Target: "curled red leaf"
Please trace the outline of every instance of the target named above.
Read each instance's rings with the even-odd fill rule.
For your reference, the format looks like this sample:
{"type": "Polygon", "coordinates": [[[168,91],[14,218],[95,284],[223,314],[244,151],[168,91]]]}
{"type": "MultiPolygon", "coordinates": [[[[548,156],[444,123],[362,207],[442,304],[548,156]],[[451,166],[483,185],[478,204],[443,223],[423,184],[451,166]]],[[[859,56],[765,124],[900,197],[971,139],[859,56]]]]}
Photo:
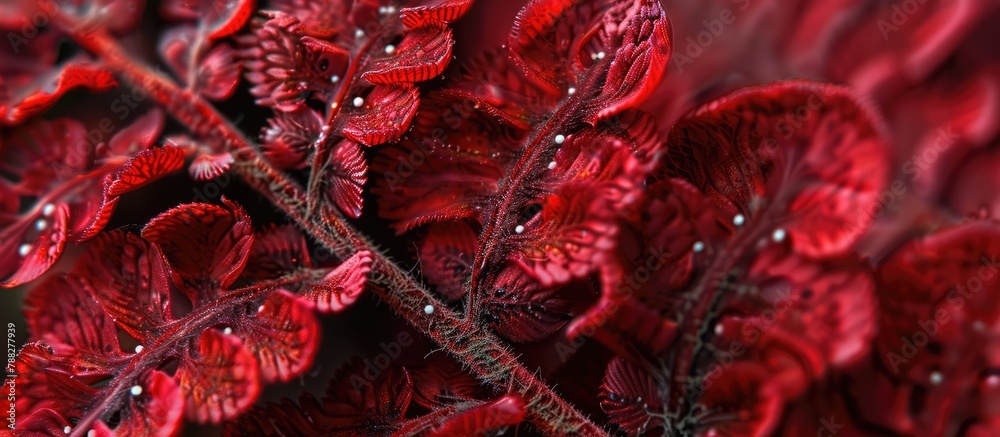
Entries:
{"type": "Polygon", "coordinates": [[[348,140],[344,140],[334,149],[330,157],[329,163],[332,180],[328,182],[327,197],[343,212],[350,217],[355,218],[360,217],[363,203],[362,191],[367,179],[367,164],[358,143],[348,140]]]}
{"type": "Polygon", "coordinates": [[[372,257],[370,252],[363,251],[357,253],[326,275],[320,283],[310,285],[309,289],[303,294],[303,299],[309,302],[322,312],[339,312],[356,300],[364,289],[368,275],[371,270],[372,257]]]}
{"type": "Polygon", "coordinates": [[[359,143],[370,146],[398,139],[405,132],[417,110],[419,102],[417,87],[410,85],[404,86],[376,86],[363,102],[360,109],[343,111],[345,116],[343,130],[344,136],[359,143]]]}
{"type": "Polygon", "coordinates": [[[279,168],[290,169],[304,169],[308,163],[307,159],[313,143],[320,137],[323,124],[323,120],[317,112],[308,108],[301,108],[295,111],[276,113],[274,118],[269,120],[269,127],[262,130],[260,137],[264,154],[279,168]]]}
{"type": "Polygon", "coordinates": [[[393,53],[388,56],[375,60],[366,72],[362,74],[362,78],[376,84],[394,84],[420,82],[429,80],[441,74],[444,70],[451,58],[453,41],[451,30],[434,27],[427,27],[407,32],[401,41],[393,48],[393,53]]]}
{"type": "Polygon", "coordinates": [[[254,403],[261,387],[257,381],[259,370],[255,357],[245,348],[237,337],[224,334],[216,329],[207,329],[198,340],[199,347],[197,351],[191,351],[177,371],[177,376],[181,388],[188,396],[186,411],[189,418],[204,423],[219,423],[234,416],[254,403]]]}
{"type": "Polygon", "coordinates": [[[75,59],[49,72],[42,74],[27,74],[20,76],[4,76],[0,81],[0,121],[5,125],[17,125],[34,116],[47,110],[66,93],[75,89],[84,89],[95,92],[107,91],[118,84],[109,70],[75,59]]]}
{"type": "Polygon", "coordinates": [[[432,431],[429,435],[441,437],[450,436],[463,436],[520,424],[526,416],[524,400],[515,395],[508,395],[488,403],[474,407],[448,418],[443,426],[432,431]]]}
{"type": "Polygon", "coordinates": [[[39,120],[19,128],[4,136],[5,143],[0,152],[7,170],[0,181],[0,193],[4,194],[0,206],[0,259],[4,260],[0,272],[4,287],[16,286],[34,279],[46,271],[61,255],[65,244],[82,242],[91,238],[107,224],[120,196],[154,181],[183,166],[185,152],[169,147],[150,147],[162,128],[162,112],[152,111],[119,131],[107,142],[96,144],[88,136],[84,125],[74,120],[62,119],[51,121],[39,120]]]}
{"type": "Polygon", "coordinates": [[[312,364],[319,345],[320,335],[320,327],[308,304],[297,298],[293,294],[280,290],[272,293],[257,312],[257,316],[248,323],[238,325],[235,331],[242,332],[246,348],[256,356],[262,378],[267,382],[286,381],[307,371],[312,364]]]}
{"type": "Polygon", "coordinates": [[[662,423],[662,419],[648,413],[662,410],[663,402],[658,392],[658,383],[650,374],[637,365],[625,361],[620,358],[616,358],[609,363],[601,386],[600,399],[600,406],[608,415],[613,423],[617,424],[630,435],[639,435],[657,429],[662,423]]]}
{"type": "Polygon", "coordinates": [[[566,284],[569,280],[582,278],[594,271],[600,265],[608,260],[609,253],[614,247],[618,229],[604,198],[592,196],[593,186],[581,184],[567,187],[563,191],[547,196],[541,205],[541,212],[523,226],[523,234],[513,239],[519,247],[513,260],[543,286],[566,284]]]}
{"type": "Polygon", "coordinates": [[[410,28],[416,28],[426,26],[433,26],[454,21],[466,13],[471,6],[473,2],[472,0],[430,0],[425,1],[420,4],[411,5],[400,9],[400,18],[403,24],[410,28]]]}
{"type": "Polygon", "coordinates": [[[668,152],[670,173],[684,178],[722,202],[733,202],[741,209],[747,221],[755,220],[767,211],[775,217],[761,219],[780,225],[802,253],[817,256],[846,251],[870,225],[874,217],[873,208],[879,206],[877,197],[886,183],[887,144],[880,119],[846,89],[804,81],[791,81],[744,89],[694,111],[671,130],[668,152]]]}
{"type": "Polygon", "coordinates": [[[536,341],[547,337],[561,327],[567,319],[569,302],[556,294],[560,290],[554,286],[542,287],[524,272],[515,267],[504,270],[494,284],[494,292],[483,296],[481,305],[484,318],[496,330],[507,339],[517,342],[536,341]]]}
{"type": "Polygon", "coordinates": [[[164,256],[171,262],[173,279],[184,293],[195,302],[200,302],[210,297],[212,291],[225,288],[234,282],[245,265],[253,238],[249,218],[241,207],[225,200],[225,207],[206,204],[188,204],[173,209],[153,219],[143,230],[142,237],[161,246],[164,256]]]}
{"type": "Polygon", "coordinates": [[[437,286],[437,291],[449,299],[460,299],[465,293],[464,282],[471,273],[471,265],[477,246],[476,235],[468,225],[462,222],[453,223],[437,223],[428,227],[427,235],[420,247],[420,261],[421,271],[428,281],[437,286]]]}
{"type": "Polygon", "coordinates": [[[100,236],[78,264],[79,273],[87,278],[95,297],[99,300],[104,308],[128,334],[140,341],[151,340],[150,334],[173,319],[170,312],[170,288],[168,267],[160,248],[135,235],[118,230],[100,236]]]}

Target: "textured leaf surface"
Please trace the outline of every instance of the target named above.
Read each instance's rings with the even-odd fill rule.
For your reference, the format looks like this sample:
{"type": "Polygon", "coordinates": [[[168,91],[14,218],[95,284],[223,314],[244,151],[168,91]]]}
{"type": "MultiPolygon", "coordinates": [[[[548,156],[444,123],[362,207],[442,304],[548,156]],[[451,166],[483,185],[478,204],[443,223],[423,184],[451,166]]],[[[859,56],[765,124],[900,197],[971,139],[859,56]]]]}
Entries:
{"type": "Polygon", "coordinates": [[[329,162],[331,180],[327,192],[328,198],[343,212],[351,218],[360,218],[363,200],[362,193],[364,186],[367,181],[367,165],[360,147],[357,143],[349,140],[344,140],[334,149],[329,162]]]}
{"type": "Polygon", "coordinates": [[[289,225],[277,226],[273,225],[255,233],[248,257],[244,274],[256,279],[276,279],[286,272],[302,268],[312,268],[312,264],[307,243],[302,233],[296,227],[289,225]]]}
{"type": "Polygon", "coordinates": [[[270,295],[251,322],[241,325],[236,330],[246,331],[245,340],[247,348],[256,355],[261,375],[266,382],[285,381],[308,370],[312,363],[318,348],[321,332],[318,322],[307,304],[297,299],[292,294],[282,291],[276,291],[270,295]]]}
{"type": "Polygon", "coordinates": [[[301,169],[305,167],[312,143],[319,138],[323,124],[320,114],[308,108],[300,108],[299,110],[288,112],[277,112],[275,117],[269,120],[269,127],[263,130],[260,137],[264,154],[270,159],[272,163],[280,168],[291,169],[301,169]]]}
{"type": "Polygon", "coordinates": [[[462,221],[452,223],[437,223],[428,227],[427,235],[420,247],[420,265],[422,274],[433,284],[437,287],[439,293],[450,299],[460,299],[465,293],[464,282],[471,273],[471,265],[477,245],[477,239],[475,234],[469,226],[462,221]]]}
{"type": "Polygon", "coordinates": [[[362,251],[357,253],[326,275],[320,283],[310,285],[309,289],[304,293],[303,298],[322,312],[339,312],[356,300],[364,290],[367,281],[367,277],[371,270],[372,256],[370,252],[362,251]]]}
{"type": "Polygon", "coordinates": [[[448,418],[442,427],[435,430],[428,435],[443,437],[448,436],[465,436],[520,424],[525,419],[525,404],[518,396],[509,395],[488,403],[474,407],[448,418]]]}
{"type": "Polygon", "coordinates": [[[233,418],[241,411],[252,405],[259,393],[260,387],[256,381],[259,376],[259,369],[252,353],[244,348],[237,337],[226,335],[217,330],[211,329],[204,331],[198,342],[200,348],[195,352],[190,352],[176,372],[182,390],[189,394],[186,411],[189,418],[204,423],[218,423],[226,419],[233,418]]]}
{"type": "Polygon", "coordinates": [[[994,223],[979,223],[973,222],[945,228],[900,247],[877,268],[877,279],[881,313],[880,320],[881,329],[876,340],[881,360],[893,375],[920,385],[927,385],[936,372],[947,387],[956,388],[967,382],[966,377],[993,365],[997,341],[993,320],[997,318],[999,277],[997,255],[1000,251],[1000,231],[994,223]],[[936,351],[906,357],[916,332],[928,333],[923,326],[936,326],[926,348],[936,351]]]}
{"type": "Polygon", "coordinates": [[[0,120],[5,125],[16,125],[47,110],[69,91],[76,89],[83,89],[95,92],[107,91],[118,84],[108,70],[87,63],[81,60],[68,62],[44,74],[27,74],[20,76],[6,77],[0,84],[0,120]]]}
{"type": "Polygon", "coordinates": [[[287,399],[256,408],[226,426],[226,435],[361,435],[470,435],[489,430],[498,430],[518,424],[525,418],[525,403],[518,397],[510,394],[487,402],[472,397],[483,394],[484,390],[476,380],[447,358],[432,358],[426,362],[427,366],[413,372],[406,368],[393,365],[375,374],[365,368],[370,361],[354,358],[337,372],[324,398],[318,400],[312,394],[303,394],[296,403],[287,399]],[[418,387],[423,387],[424,397],[415,392],[418,387]],[[419,406],[427,407],[430,412],[424,412],[419,406]]]}
{"type": "Polygon", "coordinates": [[[662,423],[662,419],[650,415],[647,411],[659,411],[662,407],[662,401],[658,393],[657,383],[647,372],[635,365],[616,357],[608,366],[600,392],[600,406],[608,415],[613,423],[617,424],[630,435],[638,435],[657,427],[662,423]]]}
{"type": "Polygon", "coordinates": [[[162,326],[171,320],[169,270],[160,248],[135,235],[120,231],[114,231],[100,236],[78,265],[81,272],[88,280],[94,294],[102,304],[104,308],[129,335],[141,341],[151,340],[150,336],[162,326]]]}
{"type": "Polygon", "coordinates": [[[77,355],[71,365],[77,375],[87,376],[91,373],[101,374],[109,364],[123,356],[117,341],[116,326],[111,316],[105,311],[100,302],[88,293],[86,281],[74,276],[59,275],[51,277],[36,287],[25,303],[25,317],[31,335],[48,345],[57,355],[77,355]]]}
{"type": "Polygon", "coordinates": [[[515,342],[534,341],[547,337],[561,327],[565,321],[568,312],[569,302],[557,296],[558,289],[553,287],[542,288],[525,273],[514,267],[504,271],[495,283],[495,292],[484,296],[482,303],[484,316],[495,330],[508,339],[515,342]]]}
{"type": "Polygon", "coordinates": [[[207,35],[192,25],[181,25],[167,31],[162,36],[159,45],[159,51],[173,72],[192,89],[207,98],[214,100],[225,100],[232,95],[239,80],[241,71],[234,48],[229,43],[220,43],[208,48],[207,35]],[[191,60],[192,52],[200,54],[196,60],[191,60]],[[204,48],[205,53],[198,52],[204,48]]]}
{"type": "Polygon", "coordinates": [[[3,135],[4,145],[0,151],[7,169],[0,180],[0,212],[0,278],[4,278],[3,287],[16,286],[37,278],[57,261],[67,243],[79,243],[90,239],[106,225],[121,196],[156,180],[180,168],[184,164],[184,151],[169,147],[150,147],[162,128],[162,112],[151,111],[120,130],[106,143],[93,147],[87,137],[87,127],[72,119],[38,120],[3,135]]]}
{"type": "MultiPolygon", "coordinates": [[[[108,434],[171,435],[179,428],[182,414],[195,421],[217,423],[234,417],[252,405],[261,390],[261,382],[286,381],[307,371],[317,351],[320,329],[311,308],[321,302],[343,308],[361,293],[371,258],[364,254],[332,271],[313,269],[311,259],[295,260],[296,256],[307,255],[301,235],[284,228],[268,233],[254,250],[258,275],[273,279],[234,289],[225,289],[222,284],[231,284],[241,272],[248,253],[243,253],[236,267],[218,268],[204,263],[197,277],[181,271],[173,261],[184,253],[177,248],[195,249],[211,259],[213,251],[227,243],[218,236],[241,235],[246,250],[230,245],[230,251],[251,252],[250,222],[236,205],[224,200],[225,205],[189,204],[167,211],[145,229],[175,250],[168,255],[159,244],[121,230],[100,234],[68,275],[52,276],[29,294],[27,316],[32,343],[17,355],[18,387],[29,388],[18,395],[18,407],[38,425],[69,423],[108,434]],[[171,273],[180,273],[180,278],[203,278],[190,302],[176,294],[171,273]],[[306,297],[286,291],[284,287],[305,291],[306,297]],[[173,377],[158,370],[176,366],[173,377]],[[334,298],[324,294],[325,289],[342,292],[334,298]],[[318,284],[311,283],[325,273],[327,277],[318,284]]],[[[189,282],[176,281],[181,290],[189,282]]]]}
{"type": "Polygon", "coordinates": [[[846,251],[871,223],[873,207],[877,206],[877,196],[886,184],[886,142],[879,119],[863,104],[858,102],[846,89],[802,81],[790,81],[745,89],[696,110],[671,131],[668,151],[671,173],[687,179],[699,188],[723,201],[734,202],[753,221],[762,206],[774,209],[791,239],[802,252],[814,256],[846,251]],[[762,198],[768,200],[768,205],[761,205],[762,198]]]}
{"type": "Polygon", "coordinates": [[[344,110],[345,117],[343,129],[343,135],[352,140],[368,146],[379,144],[398,139],[409,125],[417,109],[419,102],[417,88],[411,85],[403,86],[377,86],[364,100],[363,106],[357,110],[344,110]]]}
{"type": "Polygon", "coordinates": [[[240,206],[227,201],[224,206],[204,204],[190,204],[175,208],[153,219],[143,230],[143,237],[159,245],[172,266],[172,274],[175,281],[194,302],[200,302],[210,297],[208,291],[228,287],[238,276],[244,267],[253,239],[249,218],[240,206]]]}
{"type": "Polygon", "coordinates": [[[618,229],[613,219],[612,212],[603,198],[593,196],[593,186],[582,185],[568,186],[564,191],[552,194],[545,198],[541,206],[541,213],[524,225],[524,235],[519,239],[519,251],[513,259],[543,286],[564,284],[575,278],[583,278],[608,259],[608,254],[614,247],[618,229]]]}

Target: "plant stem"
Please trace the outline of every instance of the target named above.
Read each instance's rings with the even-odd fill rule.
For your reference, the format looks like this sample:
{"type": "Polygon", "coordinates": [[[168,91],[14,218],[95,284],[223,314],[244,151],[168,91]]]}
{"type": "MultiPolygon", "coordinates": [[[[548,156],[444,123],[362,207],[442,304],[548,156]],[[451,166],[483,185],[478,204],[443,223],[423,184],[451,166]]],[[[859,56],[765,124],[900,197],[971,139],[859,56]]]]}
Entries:
{"type": "Polygon", "coordinates": [[[57,20],[81,46],[95,55],[121,78],[143,89],[195,135],[220,137],[234,151],[235,161],[232,170],[272,202],[321,244],[342,260],[356,252],[368,249],[373,255],[372,278],[374,292],[395,311],[428,336],[481,379],[503,389],[508,388],[526,399],[529,421],[548,435],[606,435],[605,431],[596,425],[523,366],[499,338],[484,328],[463,320],[347,223],[335,208],[324,203],[311,215],[306,195],[300,187],[261,159],[246,137],[197,94],[183,90],[172,80],[135,60],[102,30],[80,33],[71,18],[61,14],[57,20]]]}
{"type": "MultiPolygon", "coordinates": [[[[128,389],[141,382],[141,378],[171,357],[177,358],[178,345],[192,341],[221,320],[224,315],[231,314],[234,308],[239,308],[251,303],[255,306],[261,304],[272,291],[311,279],[319,279],[309,272],[300,271],[286,277],[259,283],[243,288],[232,290],[220,301],[225,304],[197,307],[182,318],[159,327],[160,331],[145,345],[144,352],[136,352],[125,367],[116,372],[112,382],[98,394],[104,398],[73,426],[70,437],[84,437],[97,420],[103,420],[107,410],[113,411],[120,407],[128,389]]],[[[225,320],[232,324],[236,324],[236,320],[225,320]]]]}

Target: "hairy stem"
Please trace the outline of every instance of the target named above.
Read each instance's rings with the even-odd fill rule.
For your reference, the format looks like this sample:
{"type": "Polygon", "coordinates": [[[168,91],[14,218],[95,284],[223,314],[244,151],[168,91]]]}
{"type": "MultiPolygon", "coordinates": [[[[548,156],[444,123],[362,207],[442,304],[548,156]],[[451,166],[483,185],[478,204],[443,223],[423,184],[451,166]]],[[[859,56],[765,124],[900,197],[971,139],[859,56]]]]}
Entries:
{"type": "Polygon", "coordinates": [[[147,91],[152,99],[169,111],[171,115],[198,136],[214,136],[222,139],[233,149],[236,160],[232,170],[270,200],[302,228],[341,260],[363,249],[373,253],[372,279],[376,294],[394,310],[427,335],[481,379],[503,389],[508,388],[522,396],[527,402],[529,420],[546,434],[606,435],[606,433],[525,368],[499,338],[484,328],[464,321],[345,221],[336,208],[324,203],[315,211],[310,211],[306,195],[300,187],[261,159],[249,140],[200,96],[182,89],[164,74],[153,71],[127,54],[118,44],[103,31],[79,32],[72,20],[64,15],[57,20],[80,45],[95,55],[121,78],[147,91]]]}
{"type": "Polygon", "coordinates": [[[481,379],[502,388],[510,388],[528,401],[529,417],[536,426],[550,434],[561,435],[571,434],[604,435],[603,431],[555,393],[543,382],[519,363],[514,355],[495,335],[483,328],[467,322],[435,297],[400,267],[344,221],[335,208],[325,203],[319,206],[318,213],[309,215],[305,193],[246,148],[236,154],[235,172],[260,191],[334,254],[343,259],[360,250],[370,250],[373,255],[372,276],[369,281],[375,285],[375,293],[395,311],[436,342],[481,379]]]}

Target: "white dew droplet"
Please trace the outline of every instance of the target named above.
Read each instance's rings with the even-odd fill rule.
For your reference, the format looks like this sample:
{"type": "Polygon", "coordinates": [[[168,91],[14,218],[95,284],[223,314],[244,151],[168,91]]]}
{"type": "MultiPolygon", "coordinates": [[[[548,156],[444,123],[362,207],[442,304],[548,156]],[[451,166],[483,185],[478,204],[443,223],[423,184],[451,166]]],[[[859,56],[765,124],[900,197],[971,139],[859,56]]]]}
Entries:
{"type": "Polygon", "coordinates": [[[551,170],[555,168],[557,165],[556,161],[552,161],[548,164],[547,168],[551,170]]]}
{"type": "Polygon", "coordinates": [[[524,226],[522,225],[517,225],[515,228],[515,233],[519,234],[523,232],[524,230],[524,226]]]}
{"type": "Polygon", "coordinates": [[[722,335],[724,331],[724,328],[722,324],[720,323],[718,324],[716,324],[714,328],[714,333],[717,335],[722,335]]]}
{"type": "Polygon", "coordinates": [[[31,249],[31,245],[29,244],[23,244],[19,247],[18,251],[19,255],[23,257],[27,256],[30,253],[31,249]]]}
{"type": "Polygon", "coordinates": [[[43,206],[43,215],[48,216],[49,216],[53,213],[55,209],[55,205],[51,203],[49,203],[43,206]]]}
{"type": "Polygon", "coordinates": [[[568,94],[571,95],[575,94],[576,90],[576,88],[574,87],[570,87],[568,90],[568,94]]]}
{"type": "Polygon", "coordinates": [[[359,28],[355,30],[355,38],[358,39],[362,38],[365,35],[363,30],[359,28]]]}
{"type": "Polygon", "coordinates": [[[693,244],[693,248],[692,248],[694,252],[701,252],[704,250],[705,246],[703,242],[699,241],[698,241],[693,244]]]}
{"type": "Polygon", "coordinates": [[[137,345],[134,350],[135,350],[135,353],[140,353],[144,350],[144,346],[140,344],[141,345],[137,345]]]}
{"type": "Polygon", "coordinates": [[[394,53],[396,48],[395,47],[395,46],[390,44],[385,47],[385,53],[390,55],[394,53]]]}
{"type": "Polygon", "coordinates": [[[40,219],[36,221],[35,226],[36,230],[41,231],[42,231],[47,228],[47,223],[44,219],[40,219]]]}
{"type": "Polygon", "coordinates": [[[130,390],[130,394],[133,396],[139,396],[143,391],[142,387],[138,385],[133,385],[130,390]]]}
{"type": "Polygon", "coordinates": [[[66,434],[69,434],[71,432],[72,428],[70,426],[66,426],[63,428],[63,432],[66,434]]]}
{"type": "Polygon", "coordinates": [[[227,327],[222,331],[227,335],[232,334],[233,331],[231,327],[227,327]]]}
{"type": "Polygon", "coordinates": [[[258,313],[260,313],[264,311],[264,305],[262,305],[258,307],[258,313]]]}
{"type": "Polygon", "coordinates": [[[738,214],[734,216],[733,221],[734,225],[739,226],[741,226],[745,223],[746,219],[744,215],[742,214],[738,214]]]}
{"type": "Polygon", "coordinates": [[[88,437],[96,437],[96,431],[92,429],[88,431],[87,436],[88,437]]]}
{"type": "Polygon", "coordinates": [[[935,371],[930,374],[930,382],[935,385],[940,385],[943,381],[943,376],[940,371],[935,371]]]}
{"type": "Polygon", "coordinates": [[[332,75],[330,79],[331,83],[338,83],[340,80],[340,76],[338,75],[332,75]]]}
{"type": "Polygon", "coordinates": [[[355,97],[353,100],[353,105],[356,107],[360,107],[364,105],[364,99],[361,97],[355,97]]]}
{"type": "Polygon", "coordinates": [[[994,375],[990,375],[986,380],[986,384],[989,386],[994,387],[1000,385],[1000,376],[994,375]]]}
{"type": "Polygon", "coordinates": [[[772,234],[772,240],[779,243],[783,241],[786,237],[786,231],[780,228],[775,230],[772,234]]]}
{"type": "Polygon", "coordinates": [[[604,59],[606,55],[605,52],[601,51],[596,54],[596,58],[599,59],[604,59]]]}
{"type": "Polygon", "coordinates": [[[434,311],[434,306],[432,305],[426,305],[424,308],[424,310],[425,314],[429,315],[433,313],[434,311]]]}
{"type": "Polygon", "coordinates": [[[558,144],[563,144],[565,140],[566,139],[564,135],[560,134],[555,136],[555,143],[558,144]]]}

